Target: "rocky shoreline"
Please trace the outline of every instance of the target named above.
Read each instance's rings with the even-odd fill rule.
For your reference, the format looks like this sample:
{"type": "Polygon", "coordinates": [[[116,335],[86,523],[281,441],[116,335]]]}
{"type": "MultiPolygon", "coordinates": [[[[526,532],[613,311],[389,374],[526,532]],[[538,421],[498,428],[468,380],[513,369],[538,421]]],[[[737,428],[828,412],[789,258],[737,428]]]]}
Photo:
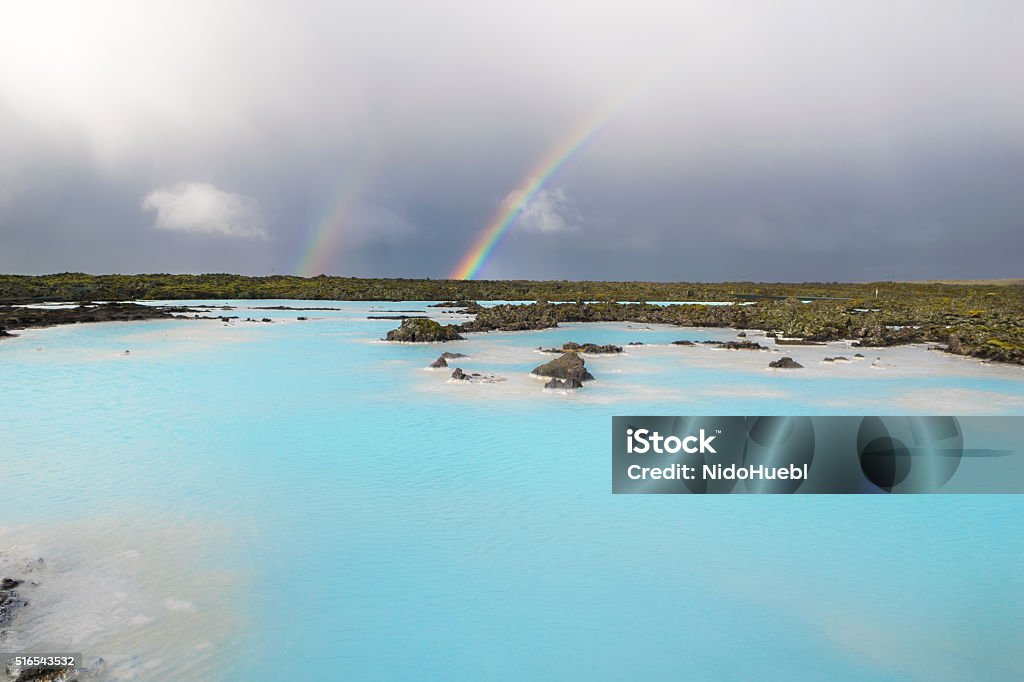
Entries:
{"type": "MultiPolygon", "coordinates": [[[[19,561],[20,569],[15,573],[21,577],[0,577],[0,644],[9,640],[9,629],[21,616],[21,612],[30,607],[30,601],[22,593],[39,587],[39,582],[34,579],[38,573],[45,572],[46,564],[43,558],[38,557],[19,561]]],[[[12,664],[6,665],[3,671],[5,678],[14,682],[71,682],[96,675],[104,668],[103,658],[98,658],[85,665],[80,660],[78,668],[51,668],[40,666],[16,667],[12,664]]]]}
{"type": "Polygon", "coordinates": [[[225,319],[220,316],[201,316],[199,309],[181,306],[154,306],[120,302],[106,303],[95,303],[83,302],[74,307],[62,308],[33,308],[14,306],[0,306],[0,337],[16,336],[11,330],[47,327],[60,325],[86,323],[121,321],[138,321],[173,318],[188,314],[194,318],[225,319]]]}
{"type": "MultiPolygon", "coordinates": [[[[451,327],[452,333],[535,330],[557,327],[559,323],[582,322],[626,322],[712,328],[759,329],[783,345],[819,345],[833,341],[852,341],[853,347],[864,348],[929,343],[946,352],[985,360],[1024,365],[1024,312],[995,309],[965,309],[947,299],[940,305],[913,305],[906,302],[879,301],[871,308],[857,307],[864,304],[844,301],[760,301],[751,305],[656,305],[641,303],[544,303],[466,307],[461,311],[476,314],[474,319],[451,327]]],[[[757,350],[765,347],[752,342],[736,341],[718,345],[729,348],[757,350]]]]}
{"type": "MultiPolygon", "coordinates": [[[[493,331],[524,331],[545,329],[572,322],[622,322],[715,328],[760,329],[778,345],[819,345],[833,341],[851,341],[856,348],[885,347],[925,342],[945,352],[984,360],[1024,365],[1024,307],[1008,294],[1001,300],[987,298],[994,295],[991,291],[979,296],[977,292],[960,299],[945,297],[912,299],[898,298],[834,300],[764,299],[745,305],[655,304],[604,302],[505,304],[488,307],[466,300],[446,302],[435,307],[453,308],[474,318],[460,324],[441,324],[428,318],[408,316],[412,311],[394,311],[402,326],[386,334],[389,341],[418,342],[442,342],[463,339],[465,333],[493,331]]],[[[71,307],[46,307],[0,306],[0,339],[16,335],[15,330],[78,323],[151,320],[187,316],[192,319],[231,319],[207,314],[208,306],[154,306],[128,302],[93,303],[83,302],[71,307]]],[[[759,345],[744,340],[727,343],[726,348],[758,350],[759,345]]],[[[621,352],[591,344],[583,353],[621,352]]],[[[549,353],[572,350],[567,343],[562,349],[549,349],[549,353]]],[[[1022,287],[1004,287],[1013,293],[1022,287]]]]}

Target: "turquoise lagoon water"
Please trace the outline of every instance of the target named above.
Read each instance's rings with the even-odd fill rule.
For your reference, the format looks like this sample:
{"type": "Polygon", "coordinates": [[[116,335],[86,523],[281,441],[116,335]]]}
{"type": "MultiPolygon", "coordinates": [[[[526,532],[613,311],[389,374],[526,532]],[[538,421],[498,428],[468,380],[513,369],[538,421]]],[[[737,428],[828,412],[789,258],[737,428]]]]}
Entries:
{"type": "Polygon", "coordinates": [[[610,494],[610,416],[617,414],[838,414],[877,413],[1024,414],[1024,370],[949,357],[917,347],[875,350],[860,363],[821,365],[821,356],[856,352],[845,346],[784,349],[807,368],[792,374],[764,369],[774,354],[669,346],[672,339],[733,339],[733,332],[619,324],[570,325],[538,332],[480,334],[445,346],[381,343],[396,321],[365,318],[395,310],[425,310],[445,321],[458,317],[418,303],[247,301],[237,306],[331,306],[342,310],[307,312],[239,309],[222,314],[273,318],[275,324],[179,320],[100,324],[29,331],[0,345],[2,480],[0,571],[16,573],[25,558],[47,559],[5,648],[81,652],[107,661],[101,680],[466,679],[961,680],[1022,678],[1019,610],[1024,600],[1024,506],[1016,496],[614,496],[610,494]],[[587,359],[598,380],[575,395],[545,392],[527,372],[546,358],[535,349],[568,342],[641,343],[620,356],[587,359]],[[448,384],[448,372],[423,369],[444,349],[469,354],[458,366],[508,379],[494,384],[448,384]]]}

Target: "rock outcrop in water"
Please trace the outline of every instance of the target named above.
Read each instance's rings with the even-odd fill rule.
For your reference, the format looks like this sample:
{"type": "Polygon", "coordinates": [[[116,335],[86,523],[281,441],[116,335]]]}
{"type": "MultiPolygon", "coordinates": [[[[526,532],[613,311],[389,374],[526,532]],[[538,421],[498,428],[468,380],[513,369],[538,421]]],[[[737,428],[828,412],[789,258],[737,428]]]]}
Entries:
{"type": "Polygon", "coordinates": [[[450,352],[446,351],[441,354],[441,357],[447,360],[454,359],[470,357],[467,355],[462,353],[454,352],[450,352]]]}
{"type": "Polygon", "coordinates": [[[585,343],[581,344],[574,342],[565,342],[561,349],[553,348],[543,350],[543,352],[551,353],[578,352],[592,354],[610,354],[621,353],[624,349],[620,346],[616,346],[611,344],[605,345],[599,345],[591,343],[585,343]]]}
{"type": "Polygon", "coordinates": [[[428,366],[435,369],[442,368],[447,368],[448,364],[444,356],[440,356],[428,366]]]}
{"type": "MultiPolygon", "coordinates": [[[[28,601],[20,596],[16,588],[23,584],[23,580],[5,577],[0,584],[0,627],[9,625],[14,618],[18,610],[28,605],[28,601]]],[[[4,634],[1,630],[0,634],[4,634]]]]}
{"type": "Polygon", "coordinates": [[[457,301],[448,301],[431,304],[427,307],[444,308],[453,308],[465,313],[476,313],[484,307],[475,301],[463,300],[459,300],[457,301]]]}
{"type": "Polygon", "coordinates": [[[787,357],[783,357],[778,360],[769,363],[769,368],[784,369],[790,369],[803,368],[803,366],[791,358],[787,357]]]}
{"type": "Polygon", "coordinates": [[[418,319],[426,319],[426,316],[420,315],[411,315],[400,314],[396,315],[368,315],[366,319],[373,320],[395,320],[418,319]]]}
{"type": "Polygon", "coordinates": [[[544,389],[569,390],[574,390],[582,388],[583,384],[580,380],[573,378],[565,380],[554,378],[544,384],[544,389]]]}
{"type": "Polygon", "coordinates": [[[5,329],[19,329],[43,327],[67,324],[118,321],[137,321],[172,318],[181,313],[196,313],[196,309],[180,306],[154,306],[131,303],[82,303],[75,307],[65,308],[31,308],[12,306],[0,306],[0,337],[11,336],[5,329]]]}
{"type": "Polygon", "coordinates": [[[582,382],[594,379],[593,375],[585,368],[585,360],[575,352],[566,352],[558,358],[534,368],[531,373],[538,376],[568,380],[572,379],[582,382]]]}
{"type": "Polygon", "coordinates": [[[433,320],[426,318],[413,318],[404,320],[398,328],[387,333],[386,340],[404,342],[444,342],[463,339],[454,326],[448,325],[443,325],[433,320]]]}
{"type": "Polygon", "coordinates": [[[451,375],[451,380],[463,382],[476,383],[497,383],[506,381],[505,377],[489,374],[475,373],[466,373],[460,368],[456,368],[451,375]]]}
{"type": "Polygon", "coordinates": [[[727,341],[723,342],[715,341],[705,341],[704,343],[713,346],[717,348],[733,350],[768,350],[766,347],[756,342],[745,340],[740,341],[727,341]]]}

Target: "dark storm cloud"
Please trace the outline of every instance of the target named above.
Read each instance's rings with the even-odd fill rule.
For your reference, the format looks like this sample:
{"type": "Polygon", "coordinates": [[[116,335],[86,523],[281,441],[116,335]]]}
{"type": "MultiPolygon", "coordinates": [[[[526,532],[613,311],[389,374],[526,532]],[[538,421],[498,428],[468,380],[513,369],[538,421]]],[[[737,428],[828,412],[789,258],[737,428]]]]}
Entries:
{"type": "Polygon", "coordinates": [[[1017,73],[1024,51],[1018,38],[1024,13],[1017,3],[880,2],[876,3],[634,3],[610,9],[583,2],[306,4],[142,3],[24,3],[0,25],[0,272],[229,271],[256,274],[318,266],[335,274],[444,276],[544,156],[610,103],[623,99],[605,126],[561,168],[506,236],[480,275],[495,277],[791,280],[1018,276],[1024,221],[1024,87],[1017,73]],[[622,98],[638,81],[646,83],[633,97],[622,98]]]}

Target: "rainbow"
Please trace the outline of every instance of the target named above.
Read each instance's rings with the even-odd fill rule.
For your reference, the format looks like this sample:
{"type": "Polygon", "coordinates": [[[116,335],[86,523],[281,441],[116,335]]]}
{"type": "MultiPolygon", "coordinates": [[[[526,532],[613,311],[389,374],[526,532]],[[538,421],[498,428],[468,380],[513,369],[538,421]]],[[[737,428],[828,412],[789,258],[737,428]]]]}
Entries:
{"type": "Polygon", "coordinates": [[[593,114],[583,120],[564,138],[543,156],[531,169],[513,192],[507,196],[511,199],[503,202],[486,226],[478,235],[450,275],[451,279],[468,280],[476,277],[504,236],[525,208],[544,186],[580,149],[602,129],[609,120],[644,88],[650,79],[638,80],[633,87],[606,103],[593,114]]]}
{"type": "Polygon", "coordinates": [[[330,269],[333,256],[339,249],[344,228],[353,209],[354,199],[360,195],[365,184],[365,175],[351,173],[341,184],[320,219],[312,224],[306,246],[297,261],[296,270],[301,276],[310,277],[325,273],[330,269]]]}
{"type": "Polygon", "coordinates": [[[353,213],[359,206],[359,200],[374,177],[389,147],[388,143],[373,141],[354,155],[349,170],[342,178],[318,220],[313,221],[308,232],[308,238],[296,261],[295,272],[307,278],[322,274],[329,274],[335,256],[341,248],[345,227],[350,223],[353,213]]]}

